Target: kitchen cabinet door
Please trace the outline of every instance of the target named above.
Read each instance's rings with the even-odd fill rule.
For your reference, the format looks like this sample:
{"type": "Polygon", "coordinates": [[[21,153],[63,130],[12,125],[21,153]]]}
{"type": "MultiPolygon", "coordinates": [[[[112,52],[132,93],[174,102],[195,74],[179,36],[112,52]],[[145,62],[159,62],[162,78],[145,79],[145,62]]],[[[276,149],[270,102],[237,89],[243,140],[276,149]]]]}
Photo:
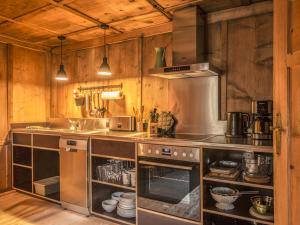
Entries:
{"type": "Polygon", "coordinates": [[[275,225],[295,225],[299,224],[300,216],[300,209],[299,205],[300,199],[300,153],[299,149],[300,143],[300,74],[300,0],[275,0],[274,5],[274,96],[274,164],[275,206],[275,225]]]}

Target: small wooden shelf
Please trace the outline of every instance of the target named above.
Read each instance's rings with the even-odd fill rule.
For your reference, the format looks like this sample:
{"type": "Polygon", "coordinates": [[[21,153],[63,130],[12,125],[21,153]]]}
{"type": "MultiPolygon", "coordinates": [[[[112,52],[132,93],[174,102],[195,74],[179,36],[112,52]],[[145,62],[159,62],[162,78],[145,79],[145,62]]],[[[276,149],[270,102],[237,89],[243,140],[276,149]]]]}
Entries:
{"type": "Polygon", "coordinates": [[[103,184],[106,185],[120,188],[125,189],[131,190],[134,191],[136,190],[135,187],[127,186],[119,184],[111,183],[103,181],[96,180],[92,180],[93,183],[103,184]]]}
{"type": "Polygon", "coordinates": [[[117,214],[117,210],[116,208],[113,212],[109,213],[103,210],[102,206],[100,205],[99,207],[93,208],[92,213],[101,217],[107,218],[117,222],[119,222],[123,224],[130,224],[128,225],[136,224],[136,218],[127,218],[121,217],[118,215],[117,214]]]}
{"type": "Polygon", "coordinates": [[[204,176],[203,179],[205,181],[217,182],[222,183],[238,185],[250,187],[260,188],[264,189],[268,189],[273,190],[274,188],[272,184],[259,184],[251,183],[243,181],[241,177],[240,177],[236,180],[231,180],[225,179],[214,177],[204,176]]]}

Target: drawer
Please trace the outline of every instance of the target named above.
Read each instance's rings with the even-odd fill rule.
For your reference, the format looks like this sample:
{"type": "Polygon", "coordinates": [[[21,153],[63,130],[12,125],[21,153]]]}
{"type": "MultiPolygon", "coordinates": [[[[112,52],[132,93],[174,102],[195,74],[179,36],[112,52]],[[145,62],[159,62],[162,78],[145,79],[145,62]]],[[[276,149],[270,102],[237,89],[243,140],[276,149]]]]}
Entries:
{"type": "Polygon", "coordinates": [[[110,140],[104,140],[92,139],[92,144],[91,148],[93,154],[98,154],[104,156],[120,157],[121,158],[135,159],[135,143],[133,142],[114,141],[110,140]]]}
{"type": "Polygon", "coordinates": [[[33,136],[33,146],[38,147],[43,147],[48,148],[59,149],[59,142],[60,136],[49,135],[45,135],[35,134],[33,136]]]}
{"type": "Polygon", "coordinates": [[[26,145],[31,146],[31,134],[23,133],[13,133],[13,143],[15,144],[26,145]]]}

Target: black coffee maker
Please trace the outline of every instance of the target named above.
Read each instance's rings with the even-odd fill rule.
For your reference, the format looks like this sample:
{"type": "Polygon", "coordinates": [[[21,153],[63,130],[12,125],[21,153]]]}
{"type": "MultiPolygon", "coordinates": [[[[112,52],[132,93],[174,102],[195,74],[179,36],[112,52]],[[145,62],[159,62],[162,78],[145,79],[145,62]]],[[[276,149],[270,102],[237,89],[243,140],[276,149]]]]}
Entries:
{"type": "Polygon", "coordinates": [[[246,136],[247,132],[248,127],[249,129],[250,120],[250,116],[248,113],[238,112],[228,112],[227,115],[227,126],[226,137],[242,137],[246,136]]]}
{"type": "Polygon", "coordinates": [[[252,133],[251,135],[252,139],[257,140],[272,140],[273,114],[273,101],[268,100],[270,101],[252,101],[252,133]]]}

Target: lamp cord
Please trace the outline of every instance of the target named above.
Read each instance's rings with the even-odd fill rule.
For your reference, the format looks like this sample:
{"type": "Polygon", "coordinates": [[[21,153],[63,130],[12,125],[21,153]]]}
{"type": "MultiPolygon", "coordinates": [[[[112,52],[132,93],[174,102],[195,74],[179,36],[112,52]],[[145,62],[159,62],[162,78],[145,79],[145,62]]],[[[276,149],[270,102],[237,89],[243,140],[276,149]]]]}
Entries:
{"type": "Polygon", "coordinates": [[[61,66],[62,64],[62,39],[61,41],[61,66]]]}
{"type": "Polygon", "coordinates": [[[106,57],[106,29],[104,29],[104,57],[106,57]]]}

